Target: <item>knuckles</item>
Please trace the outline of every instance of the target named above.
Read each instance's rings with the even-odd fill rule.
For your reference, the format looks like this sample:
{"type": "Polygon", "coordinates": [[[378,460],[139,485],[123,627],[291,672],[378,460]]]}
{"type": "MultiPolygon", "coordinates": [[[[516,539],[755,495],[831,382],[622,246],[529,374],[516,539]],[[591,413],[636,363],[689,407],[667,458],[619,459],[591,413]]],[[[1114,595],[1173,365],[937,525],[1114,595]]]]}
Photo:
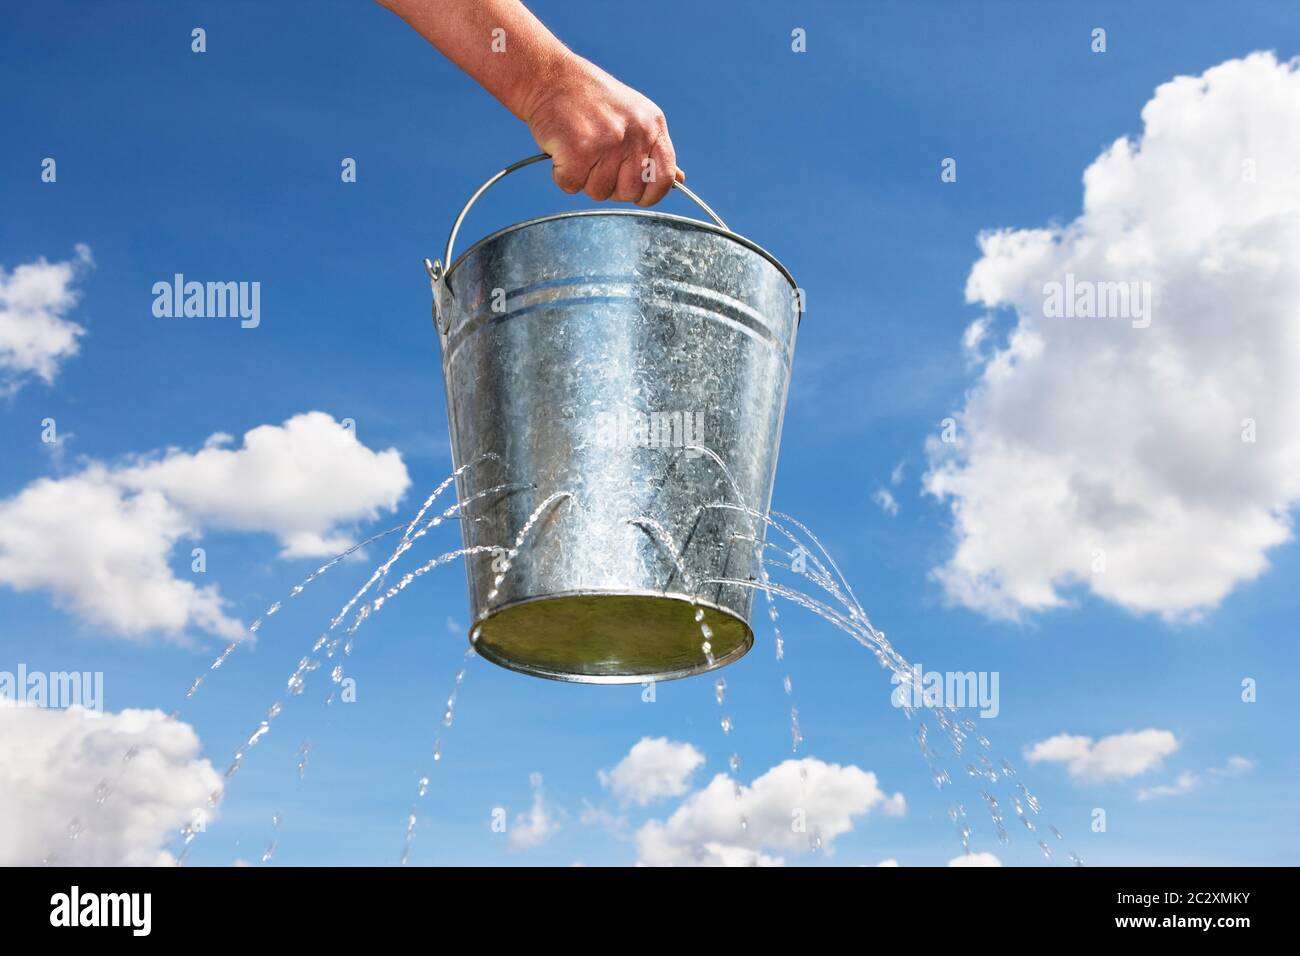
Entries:
{"type": "Polygon", "coordinates": [[[561,145],[555,152],[554,180],[568,195],[583,192],[597,201],[609,199],[650,204],[663,198],[676,175],[675,157],[664,114],[655,104],[647,101],[643,104],[629,104],[623,110],[616,107],[575,116],[567,132],[556,137],[561,145]],[[644,180],[643,174],[647,160],[653,162],[652,179],[644,180]],[[609,166],[616,157],[619,161],[611,176],[609,166]]]}

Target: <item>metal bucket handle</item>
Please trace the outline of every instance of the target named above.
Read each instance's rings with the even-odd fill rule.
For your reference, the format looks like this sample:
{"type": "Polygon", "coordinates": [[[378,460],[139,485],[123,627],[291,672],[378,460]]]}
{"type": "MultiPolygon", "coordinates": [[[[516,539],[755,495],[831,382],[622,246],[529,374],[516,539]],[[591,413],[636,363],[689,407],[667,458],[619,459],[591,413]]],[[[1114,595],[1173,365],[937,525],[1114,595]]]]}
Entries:
{"type": "MultiPolygon", "coordinates": [[[[549,154],[539,153],[511,164],[495,174],[482,184],[469,198],[456,218],[449,234],[442,259],[433,261],[426,258],[424,264],[433,285],[435,323],[443,337],[447,332],[442,319],[441,288],[446,272],[453,262],[452,255],[456,238],[463,222],[474,203],[492,186],[507,175],[520,169],[551,158],[549,154]]],[[[714,223],[728,234],[733,234],[725,222],[698,196],[681,182],[674,180],[672,187],[682,192],[706,213],[714,223]]]]}

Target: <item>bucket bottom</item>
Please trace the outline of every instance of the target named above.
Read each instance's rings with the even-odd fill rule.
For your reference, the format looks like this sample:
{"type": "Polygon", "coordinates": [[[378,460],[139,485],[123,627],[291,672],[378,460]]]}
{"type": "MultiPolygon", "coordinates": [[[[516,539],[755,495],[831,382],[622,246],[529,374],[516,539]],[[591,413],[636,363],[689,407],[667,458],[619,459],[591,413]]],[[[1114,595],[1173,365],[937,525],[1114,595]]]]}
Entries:
{"type": "Polygon", "coordinates": [[[686,597],[657,594],[564,594],[525,600],[500,608],[479,623],[475,651],[491,662],[527,674],[565,681],[596,683],[636,683],[685,677],[720,667],[742,657],[753,644],[753,633],[746,622],[729,611],[702,603],[692,604],[686,597]],[[701,649],[703,638],[695,613],[703,611],[703,622],[711,629],[714,663],[710,666],[701,649]]]}

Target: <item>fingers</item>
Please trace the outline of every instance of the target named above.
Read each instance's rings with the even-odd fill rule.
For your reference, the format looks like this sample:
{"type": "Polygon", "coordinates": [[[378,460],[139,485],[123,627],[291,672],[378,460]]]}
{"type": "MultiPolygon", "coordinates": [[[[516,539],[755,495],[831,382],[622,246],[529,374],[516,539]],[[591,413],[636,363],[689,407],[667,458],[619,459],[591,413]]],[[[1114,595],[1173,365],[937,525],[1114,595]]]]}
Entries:
{"type": "Polygon", "coordinates": [[[620,169],[618,187],[615,196],[621,201],[636,203],[641,199],[647,185],[643,177],[645,157],[626,160],[620,169]]]}
{"type": "Polygon", "coordinates": [[[643,166],[644,191],[638,199],[632,200],[642,207],[650,207],[662,200],[672,188],[673,183],[678,179],[675,152],[665,126],[660,136],[655,141],[643,166]]]}
{"type": "Polygon", "coordinates": [[[677,167],[675,153],[664,116],[652,102],[621,86],[611,91],[601,86],[572,102],[561,97],[545,104],[546,108],[530,126],[540,146],[553,157],[552,178],[568,194],[583,192],[596,201],[616,200],[648,207],[660,201],[671,189],[675,181],[685,179],[677,167]]]}
{"type": "Polygon", "coordinates": [[[603,201],[613,198],[622,199],[622,170],[626,163],[621,151],[612,149],[605,152],[597,162],[586,182],[584,192],[591,198],[597,201],[603,201]]]}
{"type": "Polygon", "coordinates": [[[552,166],[552,175],[555,182],[564,192],[572,195],[584,190],[590,175],[595,165],[557,151],[554,155],[552,166]]]}

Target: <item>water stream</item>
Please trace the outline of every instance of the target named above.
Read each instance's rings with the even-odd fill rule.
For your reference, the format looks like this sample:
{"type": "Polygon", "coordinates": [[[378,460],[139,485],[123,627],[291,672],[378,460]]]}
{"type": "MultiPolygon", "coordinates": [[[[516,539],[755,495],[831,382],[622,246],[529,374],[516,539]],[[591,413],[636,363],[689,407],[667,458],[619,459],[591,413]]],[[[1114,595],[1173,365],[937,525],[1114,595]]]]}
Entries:
{"type": "MultiPolygon", "coordinates": [[[[499,483],[433,513],[435,501],[462,475],[493,456],[485,456],[460,467],[437,486],[410,520],[372,535],[319,566],[253,621],[243,639],[229,643],[183,693],[182,703],[191,699],[245,641],[257,637],[265,623],[321,576],[366,547],[401,532],[397,544],[337,612],[287,678],[283,695],[270,704],[233,754],[222,784],[179,832],[177,862],[183,865],[211,810],[219,805],[249,753],[270,731],[288,701],[302,695],[310,673],[327,668],[332,687],[325,703],[332,703],[361,626],[423,575],[470,555],[491,552],[499,559],[487,601],[493,601],[543,515],[573,500],[569,491],[559,491],[542,498],[509,545],[480,545],[453,549],[426,560],[389,585],[389,571],[424,537],[446,522],[468,518],[471,507],[491,496],[535,487],[524,483],[499,483]]],[[[781,512],[761,513],[745,502],[720,456],[705,447],[689,446],[711,460],[732,489],[731,499],[706,503],[697,511],[726,510],[743,515],[749,530],[733,537],[753,549],[757,579],[718,577],[693,581],[684,565],[682,549],[663,525],[648,515],[630,516],[625,520],[644,529],[670,557],[688,592],[696,595],[708,586],[733,585],[763,592],[788,713],[792,752],[804,743],[791,678],[784,666],[786,643],[781,631],[778,598],[804,609],[850,636],[900,682],[921,690],[916,672],[869,618],[834,559],[814,533],[798,520],[781,512]],[[803,583],[799,587],[773,580],[769,570],[777,570],[803,583]]],[[[1042,820],[1039,800],[972,721],[948,706],[903,704],[904,715],[917,723],[914,738],[933,784],[942,791],[958,789],[954,777],[973,781],[999,844],[1009,843],[1008,810],[1050,862],[1065,838],[1057,827],[1042,820]],[[947,757],[931,745],[931,721],[946,742],[947,757]],[[961,770],[950,770],[950,761],[961,762],[961,770]]],[[[454,678],[431,753],[432,764],[416,779],[416,794],[408,812],[400,862],[408,863],[415,841],[420,809],[442,757],[443,735],[453,722],[457,698],[474,652],[478,621],[454,678]]],[[[116,776],[98,781],[89,797],[87,811],[68,821],[69,856],[75,856],[76,840],[101,823],[99,811],[113,796],[138,753],[133,746],[122,753],[116,776]]],[[[954,796],[947,810],[964,851],[970,853],[975,831],[967,805],[954,796]]],[[[730,738],[735,726],[726,708],[727,679],[719,674],[711,683],[723,736],[730,738]]],[[[713,664],[712,632],[696,604],[702,656],[713,664]]],[[[742,796],[740,753],[730,745],[728,763],[738,804],[742,796]]],[[[262,863],[270,863],[280,843],[281,817],[277,812],[262,863]]],[[[305,779],[312,742],[307,738],[295,754],[297,775],[305,779]]],[[[821,849],[821,836],[814,826],[808,841],[812,853],[821,849]]],[[[63,852],[48,854],[45,863],[63,863],[63,852]]],[[[738,808],[738,828],[749,827],[738,808]]],[[[1065,854],[1071,863],[1083,864],[1075,853],[1065,854]]]]}

